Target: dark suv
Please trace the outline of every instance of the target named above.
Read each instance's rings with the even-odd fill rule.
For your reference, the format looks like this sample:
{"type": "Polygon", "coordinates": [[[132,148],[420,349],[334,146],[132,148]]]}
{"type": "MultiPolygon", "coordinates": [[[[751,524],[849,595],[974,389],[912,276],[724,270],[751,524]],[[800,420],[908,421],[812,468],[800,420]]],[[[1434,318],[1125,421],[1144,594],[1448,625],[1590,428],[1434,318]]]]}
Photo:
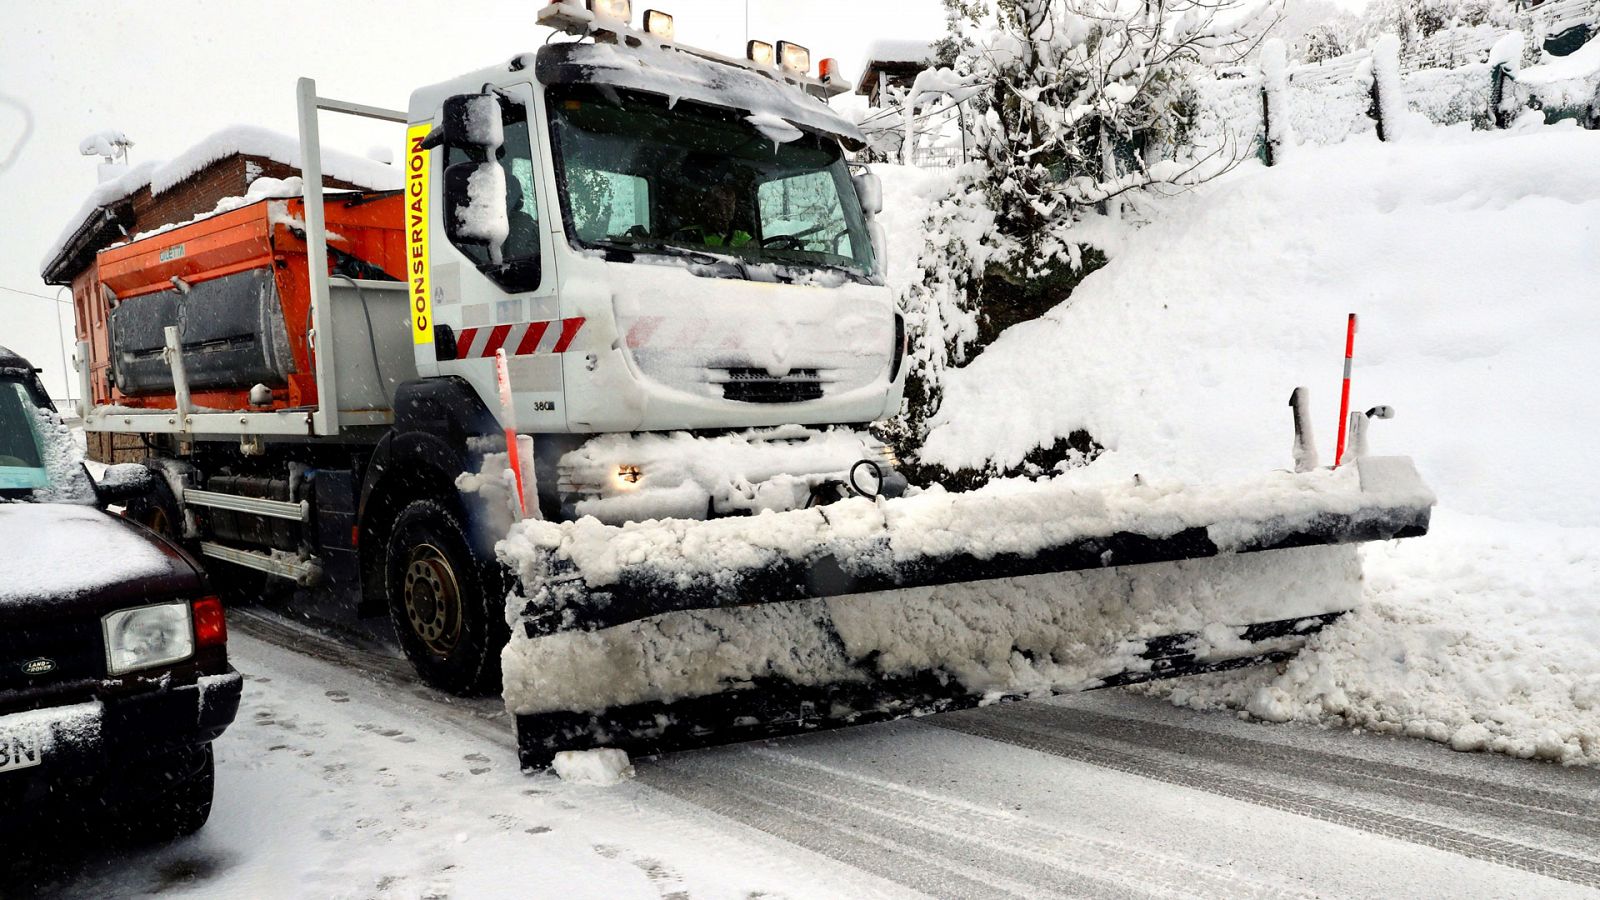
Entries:
{"type": "Polygon", "coordinates": [[[65,810],[73,820],[110,823],[137,840],[160,840],[194,832],[209,818],[215,778],[211,743],[232,723],[240,703],[241,677],[227,663],[225,613],[195,563],[181,550],[150,531],[107,511],[107,505],[135,502],[154,489],[154,475],[142,465],[111,466],[96,484],[85,467],[77,444],[26,361],[0,346],[0,832],[30,825],[39,811],[65,810]]]}

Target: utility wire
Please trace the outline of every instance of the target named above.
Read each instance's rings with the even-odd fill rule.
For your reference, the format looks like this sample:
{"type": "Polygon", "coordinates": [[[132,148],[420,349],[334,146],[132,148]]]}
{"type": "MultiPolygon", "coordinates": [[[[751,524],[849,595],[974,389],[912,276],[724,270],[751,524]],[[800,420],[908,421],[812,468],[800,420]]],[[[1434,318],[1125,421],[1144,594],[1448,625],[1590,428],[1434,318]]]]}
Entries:
{"type": "Polygon", "coordinates": [[[63,300],[58,297],[54,297],[11,287],[4,285],[0,285],[0,291],[5,291],[25,296],[70,306],[71,302],[67,300],[63,300]]]}

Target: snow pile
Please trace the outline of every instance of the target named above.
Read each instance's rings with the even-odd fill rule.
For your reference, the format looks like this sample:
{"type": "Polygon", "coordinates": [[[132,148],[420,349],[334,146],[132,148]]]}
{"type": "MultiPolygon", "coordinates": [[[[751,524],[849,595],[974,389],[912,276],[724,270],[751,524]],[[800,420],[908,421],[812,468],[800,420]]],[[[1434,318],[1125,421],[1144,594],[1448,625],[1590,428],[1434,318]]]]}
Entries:
{"type": "Polygon", "coordinates": [[[1310,385],[1321,446],[1332,449],[1345,313],[1361,312],[1354,381],[1355,406],[1394,404],[1399,416],[1372,429],[1376,451],[1410,453],[1446,506],[1429,538],[1367,549],[1368,608],[1332,626],[1281,678],[1265,672],[1173,685],[1187,704],[1234,704],[1273,718],[1342,721],[1512,752],[1600,763],[1595,683],[1600,671],[1594,565],[1600,554],[1600,491],[1588,450],[1600,434],[1600,409],[1564,388],[1593,380],[1592,336],[1599,334],[1600,135],[1571,128],[1491,134],[1457,129],[1412,129],[1400,145],[1358,137],[1333,147],[1304,147],[1273,170],[1249,164],[1223,179],[1160,203],[1153,224],[1129,236],[1068,302],[1036,321],[1013,327],[973,363],[946,378],[946,401],[924,451],[946,467],[1017,463],[1025,453],[1082,427],[1109,447],[1104,457],[1057,482],[1096,483],[1158,473],[1192,482],[1214,482],[1284,466],[1290,454],[1290,388],[1310,385]],[[1027,398],[1026,416],[998,398],[1027,398]]]}
{"type": "Polygon", "coordinates": [[[564,751],[556,754],[553,761],[553,769],[563,781],[575,784],[603,787],[615,786],[633,778],[635,771],[627,753],[621,750],[608,748],[585,751],[564,751]]]}
{"type": "Polygon", "coordinates": [[[1545,109],[1600,109],[1600,36],[1596,36],[1572,54],[1523,69],[1515,75],[1517,85],[1537,99],[1545,109]]]}
{"type": "MultiPolygon", "coordinates": [[[[864,576],[891,575],[908,564],[964,555],[986,560],[1009,553],[1029,557],[1047,549],[1126,532],[1160,539],[1199,527],[1222,552],[1242,552],[1271,543],[1334,515],[1381,522],[1431,504],[1433,497],[1404,464],[1397,473],[1375,460],[1337,470],[1307,473],[1271,472],[1250,481],[1210,486],[1137,476],[1125,482],[1088,483],[1066,478],[1037,483],[1021,480],[998,481],[974,492],[951,493],[938,486],[895,500],[850,499],[830,506],[700,522],[672,519],[607,526],[590,517],[574,522],[524,522],[500,546],[501,557],[523,569],[524,584],[539,585],[539,569],[552,555],[575,569],[592,589],[618,583],[626,570],[649,569],[652,574],[684,584],[699,581],[725,583],[747,571],[831,551],[848,572],[864,576]]],[[[1104,565],[1118,563],[1107,552],[1104,565]]]]}
{"type": "Polygon", "coordinates": [[[1107,268],[1088,277],[1067,304],[1006,332],[979,359],[946,379],[946,400],[923,452],[945,467],[1015,466],[1030,450],[1085,428],[1109,451],[1075,479],[1102,480],[1163,473],[1192,483],[1242,478],[1288,464],[1291,440],[1290,390],[1310,385],[1321,446],[1333,444],[1346,313],[1362,312],[1354,395],[1358,408],[1392,403],[1399,417],[1373,426],[1374,451],[1414,454],[1426,480],[1459,509],[1574,524],[1600,523],[1600,491],[1583,489],[1594,423],[1551,386],[1584,379],[1588,336],[1600,332],[1600,306],[1587,286],[1600,282],[1600,260],[1591,247],[1600,207],[1600,137],[1550,128],[1515,135],[1432,128],[1415,149],[1398,149],[1366,137],[1331,147],[1307,147],[1273,170],[1250,164],[1212,184],[1162,202],[1153,224],[1129,235],[1107,268]],[[1536,460],[1510,478],[1490,477],[1510,460],[1536,460]],[[1027,416],[995,398],[1028,398],[1027,416]]]}
{"type": "MultiPolygon", "coordinates": [[[[202,170],[207,165],[234,154],[261,156],[297,168],[302,166],[298,138],[256,126],[235,125],[212,134],[170,161],[141,163],[116,179],[99,184],[89,195],[49,248],[40,263],[41,271],[50,265],[85,221],[98,209],[125,199],[148,187],[155,196],[161,194],[202,170]]],[[[320,152],[324,178],[347,182],[368,190],[399,190],[403,184],[403,176],[396,168],[325,147],[320,152]]]]}
{"type": "Polygon", "coordinates": [[[1269,721],[1327,721],[1448,743],[1457,750],[1487,750],[1570,763],[1600,763],[1600,659],[1592,637],[1600,632],[1600,606],[1586,601],[1600,577],[1600,528],[1571,529],[1529,524],[1514,528],[1491,518],[1446,513],[1439,516],[1429,539],[1374,547],[1367,551],[1369,610],[1333,625],[1281,674],[1268,670],[1241,677],[1200,679],[1159,689],[1180,704],[1200,707],[1235,706],[1269,721]]]}

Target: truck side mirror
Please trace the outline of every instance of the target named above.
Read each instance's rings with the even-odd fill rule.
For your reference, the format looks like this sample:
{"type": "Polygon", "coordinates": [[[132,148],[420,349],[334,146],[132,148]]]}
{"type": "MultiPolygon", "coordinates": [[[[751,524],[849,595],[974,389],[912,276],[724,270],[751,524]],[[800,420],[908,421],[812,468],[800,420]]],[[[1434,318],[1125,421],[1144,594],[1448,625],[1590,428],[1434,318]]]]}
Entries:
{"type": "Polygon", "coordinates": [[[439,126],[430,135],[425,147],[441,145],[462,150],[474,158],[487,159],[493,150],[503,143],[499,99],[494,93],[453,95],[443,102],[439,126]]]}
{"type": "Polygon", "coordinates": [[[507,209],[507,183],[504,169],[496,162],[476,162],[468,161],[451,165],[445,169],[444,202],[444,220],[447,236],[452,243],[488,246],[493,263],[498,264],[501,249],[509,233],[507,209]]]}
{"type": "Polygon", "coordinates": [[[155,489],[155,477],[147,466],[134,463],[110,465],[95,484],[97,495],[103,503],[119,505],[124,505],[133,500],[147,495],[155,489]]]}
{"type": "Polygon", "coordinates": [[[870,218],[877,217],[883,210],[883,193],[881,181],[876,174],[869,172],[864,172],[855,176],[853,180],[860,204],[865,215],[870,218]]]}

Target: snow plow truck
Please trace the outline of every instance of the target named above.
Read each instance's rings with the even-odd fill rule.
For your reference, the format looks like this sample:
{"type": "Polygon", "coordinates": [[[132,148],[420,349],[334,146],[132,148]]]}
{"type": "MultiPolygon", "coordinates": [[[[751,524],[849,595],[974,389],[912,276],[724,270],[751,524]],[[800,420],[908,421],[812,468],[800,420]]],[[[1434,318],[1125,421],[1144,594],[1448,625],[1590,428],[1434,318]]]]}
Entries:
{"type": "Polygon", "coordinates": [[[320,97],[312,80],[299,81],[301,197],[267,199],[99,252],[100,314],[79,325],[78,363],[88,431],[139,435],[163,489],[128,513],[187,542],[224,587],[282,578],[392,622],[400,645],[425,683],[460,694],[501,691],[517,725],[523,764],[542,767],[559,751],[611,747],[644,753],[926,713],[1003,699],[1110,686],[1284,658],[1359,599],[1358,543],[1425,534],[1433,500],[1407,459],[1371,457],[1331,470],[1309,461],[1240,486],[1002,482],[966,494],[908,484],[870,427],[901,407],[909,329],[886,283],[880,183],[847,159],[865,137],[826,102],[845,90],[830,59],[814,75],[807,48],[751,41],[742,59],[677,44],[671,17],[653,10],[636,19],[627,0],[549,3],[537,21],[575,39],[413,93],[406,112],[320,97]],[[388,192],[323,190],[319,113],[372,117],[405,126],[404,189],[388,192]]]}

